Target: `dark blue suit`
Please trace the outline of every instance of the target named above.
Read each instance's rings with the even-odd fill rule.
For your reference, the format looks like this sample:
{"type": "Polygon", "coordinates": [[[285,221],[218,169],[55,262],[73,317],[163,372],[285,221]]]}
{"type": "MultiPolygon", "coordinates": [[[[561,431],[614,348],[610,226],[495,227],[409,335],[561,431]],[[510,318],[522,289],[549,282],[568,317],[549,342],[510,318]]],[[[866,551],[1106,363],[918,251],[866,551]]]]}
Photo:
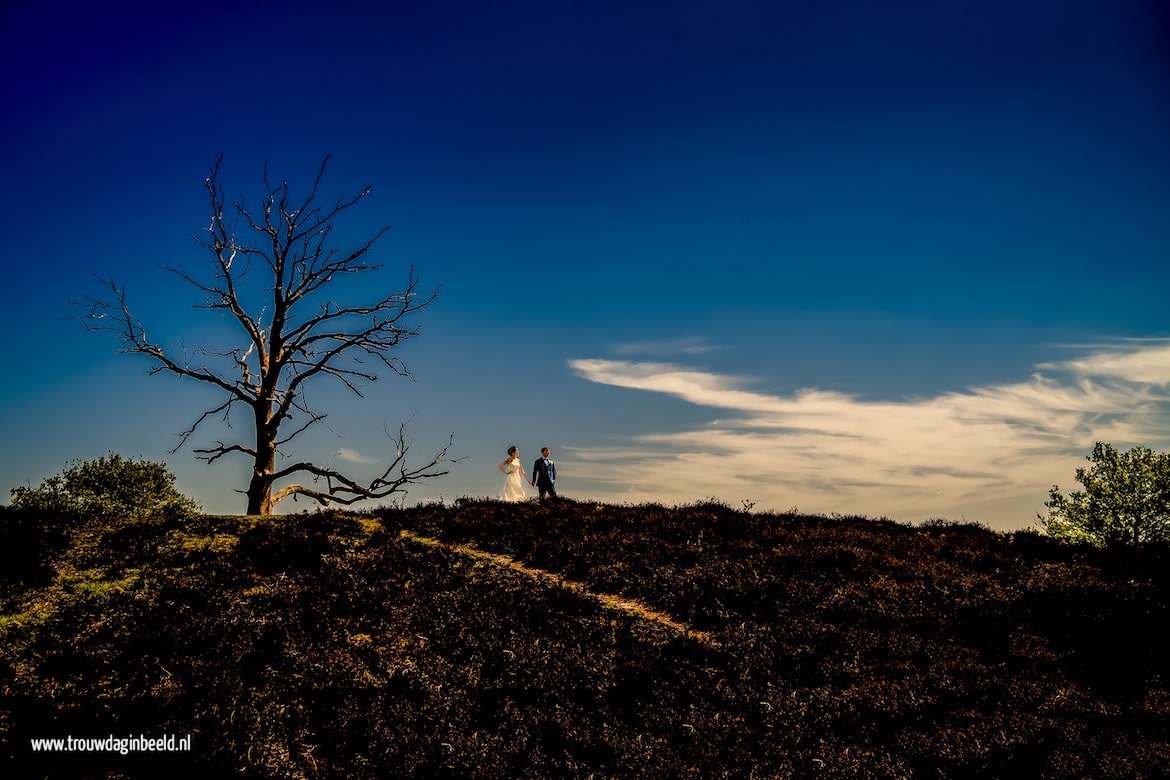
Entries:
{"type": "Polygon", "coordinates": [[[556,475],[555,463],[540,456],[534,463],[532,475],[532,481],[535,482],[538,488],[540,498],[544,498],[546,494],[556,497],[555,483],[556,475]]]}

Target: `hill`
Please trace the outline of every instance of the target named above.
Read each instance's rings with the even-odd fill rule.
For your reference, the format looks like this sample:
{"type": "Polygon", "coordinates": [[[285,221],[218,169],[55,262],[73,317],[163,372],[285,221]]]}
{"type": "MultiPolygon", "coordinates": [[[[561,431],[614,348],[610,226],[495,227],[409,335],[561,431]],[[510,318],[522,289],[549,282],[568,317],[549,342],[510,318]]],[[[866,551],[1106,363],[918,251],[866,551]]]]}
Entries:
{"type": "Polygon", "coordinates": [[[450,505],[262,518],[217,517],[70,528],[8,511],[0,515],[0,761],[38,776],[139,777],[181,766],[209,777],[596,777],[1153,778],[1170,766],[1170,663],[1157,630],[1169,615],[1170,551],[1166,547],[1074,548],[1030,533],[998,534],[976,526],[941,523],[912,527],[869,518],[750,514],[720,504],[615,506],[563,500],[541,505],[462,500],[450,505]],[[191,737],[190,750],[173,752],[33,752],[33,738],[191,737]]]}

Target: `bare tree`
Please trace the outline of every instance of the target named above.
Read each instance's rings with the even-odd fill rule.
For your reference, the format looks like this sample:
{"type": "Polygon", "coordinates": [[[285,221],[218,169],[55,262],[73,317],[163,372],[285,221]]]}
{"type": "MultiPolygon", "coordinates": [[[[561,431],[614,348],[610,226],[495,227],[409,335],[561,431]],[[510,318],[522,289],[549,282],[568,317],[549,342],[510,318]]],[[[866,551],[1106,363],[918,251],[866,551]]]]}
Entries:
{"type": "Polygon", "coordinates": [[[331,378],[361,397],[361,384],[379,379],[367,364],[384,367],[403,377],[412,376],[392,351],[419,330],[407,324],[408,317],[434,302],[438,289],[420,297],[414,267],[410,268],[406,287],[367,305],[345,305],[325,296],[323,289],[340,278],[379,270],[364,257],[390,228],[385,226],[361,246],[346,253],[329,246],[334,219],[371,194],[370,186],[351,198],[342,196],[328,206],[318,203],[319,187],[330,157],[326,156],[305,199],[292,201],[287,180],[273,187],[265,165],[263,179],[266,195],[253,211],[239,198],[229,205],[218,179],[222,153],[214,163],[204,185],[210,197],[211,215],[206,238],[195,238],[208,252],[213,272],[208,282],[163,266],[205,295],[196,307],[225,315],[241,329],[240,344],[218,350],[204,344],[179,358],[148,338],[144,327],[128,308],[125,286],[99,276],[113,298],[86,297],[81,303],[86,329],[114,331],[122,341],[119,352],[147,356],[154,364],[148,374],[166,372],[212,385],[222,393],[222,403],[203,412],[182,435],[176,452],[206,420],[245,408],[255,426],[243,444],[218,442],[196,452],[209,463],[232,452],[247,456],[253,463],[247,494],[247,514],[267,515],[286,497],[304,495],[324,504],[348,504],[387,496],[418,480],[447,474],[441,469],[452,440],[423,466],[408,466],[404,422],[393,436],[396,454],[381,475],[364,484],[331,467],[303,461],[280,465],[277,458],[287,444],[328,416],[306,402],[305,389],[312,379],[331,378]],[[276,485],[283,480],[307,476],[312,484],[276,485]]]}

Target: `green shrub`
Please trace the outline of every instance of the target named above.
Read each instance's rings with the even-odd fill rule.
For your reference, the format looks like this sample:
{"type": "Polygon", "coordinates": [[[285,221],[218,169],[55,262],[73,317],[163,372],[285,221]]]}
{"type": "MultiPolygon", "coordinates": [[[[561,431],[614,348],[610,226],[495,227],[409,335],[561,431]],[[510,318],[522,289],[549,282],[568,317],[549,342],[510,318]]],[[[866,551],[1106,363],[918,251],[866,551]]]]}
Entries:
{"type": "Polygon", "coordinates": [[[89,461],[76,461],[61,473],[48,478],[37,487],[19,487],[12,489],[11,508],[41,514],[69,517],[119,519],[140,519],[150,517],[181,519],[197,514],[200,508],[194,501],[178,492],[174,486],[175,476],[162,464],[140,459],[127,459],[113,453],[108,456],[89,461]]]}

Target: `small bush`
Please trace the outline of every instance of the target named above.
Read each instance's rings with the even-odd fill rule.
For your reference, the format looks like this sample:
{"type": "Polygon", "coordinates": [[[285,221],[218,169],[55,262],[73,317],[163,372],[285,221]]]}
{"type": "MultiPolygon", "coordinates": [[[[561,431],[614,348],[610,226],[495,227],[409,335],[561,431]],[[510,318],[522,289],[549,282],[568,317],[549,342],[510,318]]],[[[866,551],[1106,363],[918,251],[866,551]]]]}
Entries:
{"type": "Polygon", "coordinates": [[[151,517],[174,519],[188,518],[198,513],[200,508],[194,501],[178,492],[174,486],[175,476],[162,464],[144,460],[126,459],[112,452],[109,456],[90,461],[76,461],[61,473],[45,480],[37,488],[19,487],[12,489],[11,508],[44,515],[90,519],[141,519],[151,517]]]}

